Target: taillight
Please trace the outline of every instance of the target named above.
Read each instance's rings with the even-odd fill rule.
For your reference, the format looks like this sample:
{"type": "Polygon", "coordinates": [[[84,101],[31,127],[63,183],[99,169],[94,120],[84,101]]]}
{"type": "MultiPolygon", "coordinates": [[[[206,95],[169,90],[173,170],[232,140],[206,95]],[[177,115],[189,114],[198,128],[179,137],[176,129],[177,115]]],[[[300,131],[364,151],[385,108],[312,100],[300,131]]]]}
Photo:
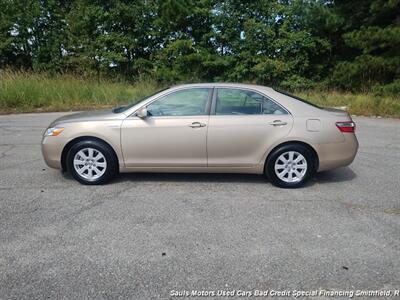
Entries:
{"type": "Polygon", "coordinates": [[[354,133],[355,131],[356,124],[352,121],[347,121],[345,122],[336,122],[336,125],[341,132],[349,132],[354,133]]]}

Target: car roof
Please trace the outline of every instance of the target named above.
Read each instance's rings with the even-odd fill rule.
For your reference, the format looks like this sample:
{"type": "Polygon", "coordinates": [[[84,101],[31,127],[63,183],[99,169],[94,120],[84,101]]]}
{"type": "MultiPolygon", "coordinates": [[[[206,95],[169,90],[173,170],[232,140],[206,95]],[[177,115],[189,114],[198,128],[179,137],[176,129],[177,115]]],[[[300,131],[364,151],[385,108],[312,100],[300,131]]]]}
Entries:
{"type": "Polygon", "coordinates": [[[219,82],[217,83],[201,83],[185,84],[181,84],[170,87],[172,88],[176,88],[189,87],[187,88],[194,87],[212,87],[210,86],[217,87],[230,87],[241,88],[254,89],[269,90],[273,90],[273,88],[265,86],[253,84],[237,83],[229,83],[219,82]]]}

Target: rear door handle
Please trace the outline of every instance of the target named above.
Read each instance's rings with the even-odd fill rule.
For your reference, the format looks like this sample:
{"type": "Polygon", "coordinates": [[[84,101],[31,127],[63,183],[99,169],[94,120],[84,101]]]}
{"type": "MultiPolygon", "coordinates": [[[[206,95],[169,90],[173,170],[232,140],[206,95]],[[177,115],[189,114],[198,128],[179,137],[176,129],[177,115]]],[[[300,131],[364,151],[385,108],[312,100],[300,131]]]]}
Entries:
{"type": "Polygon", "coordinates": [[[270,121],[269,125],[276,126],[282,126],[287,125],[287,122],[286,122],[279,120],[275,120],[271,122],[270,121]]]}
{"type": "Polygon", "coordinates": [[[198,122],[194,122],[189,125],[188,126],[192,128],[198,128],[205,127],[206,125],[206,124],[198,122]]]}

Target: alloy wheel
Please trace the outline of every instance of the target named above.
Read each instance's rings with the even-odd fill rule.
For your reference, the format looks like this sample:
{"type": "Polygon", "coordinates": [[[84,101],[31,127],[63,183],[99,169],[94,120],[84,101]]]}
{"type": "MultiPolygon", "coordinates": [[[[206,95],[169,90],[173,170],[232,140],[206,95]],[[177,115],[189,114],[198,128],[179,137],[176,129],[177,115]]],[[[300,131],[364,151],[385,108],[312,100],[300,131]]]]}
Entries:
{"type": "Polygon", "coordinates": [[[300,153],[296,151],[288,151],[281,154],[277,159],[274,166],[275,172],[279,179],[285,182],[289,183],[293,183],[301,181],[307,173],[307,162],[304,156],[300,153]]]}
{"type": "Polygon", "coordinates": [[[101,177],[105,172],[107,167],[107,163],[105,157],[99,150],[92,148],[83,148],[76,153],[74,157],[73,164],[74,168],[78,175],[87,180],[92,181],[97,179],[101,177]]]}

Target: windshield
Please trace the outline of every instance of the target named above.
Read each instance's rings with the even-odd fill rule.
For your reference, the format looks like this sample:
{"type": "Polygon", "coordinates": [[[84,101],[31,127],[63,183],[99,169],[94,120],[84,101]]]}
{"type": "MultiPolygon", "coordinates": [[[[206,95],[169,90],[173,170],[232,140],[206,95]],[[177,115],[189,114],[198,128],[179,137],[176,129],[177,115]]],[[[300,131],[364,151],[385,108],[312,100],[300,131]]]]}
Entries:
{"type": "Polygon", "coordinates": [[[170,88],[168,87],[159,90],[152,94],[148,96],[143,97],[136,100],[129,104],[117,107],[112,110],[115,113],[121,113],[129,109],[140,102],[145,100],[151,97],[152,97],[157,94],[166,90],[170,88]]]}
{"type": "Polygon", "coordinates": [[[282,94],[290,97],[307,104],[317,108],[321,109],[323,108],[319,106],[308,101],[304,99],[289,93],[281,90],[277,89],[274,88],[275,91],[282,94]]]}

